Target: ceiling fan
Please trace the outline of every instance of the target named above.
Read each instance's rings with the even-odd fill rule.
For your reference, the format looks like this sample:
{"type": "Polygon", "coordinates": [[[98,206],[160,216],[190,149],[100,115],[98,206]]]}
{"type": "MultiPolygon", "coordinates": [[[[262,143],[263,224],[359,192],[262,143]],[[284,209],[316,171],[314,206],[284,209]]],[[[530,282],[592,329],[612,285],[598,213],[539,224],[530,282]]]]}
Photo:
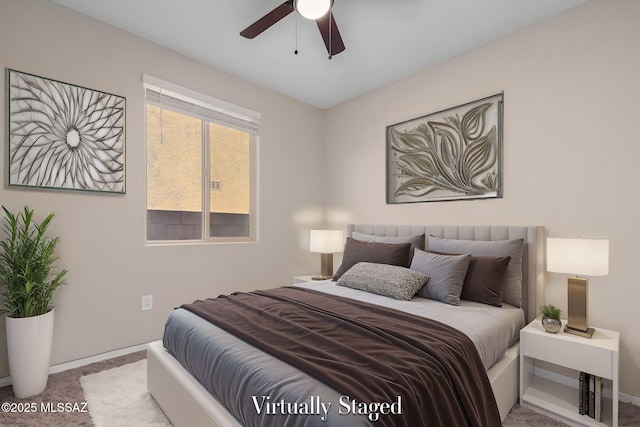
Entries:
{"type": "Polygon", "coordinates": [[[345,46],[341,37],[331,10],[333,4],[333,0],[287,0],[242,31],[241,30],[240,35],[246,38],[253,39],[291,13],[296,11],[302,16],[308,19],[315,20],[324,41],[330,60],[332,56],[345,50],[345,46]]]}

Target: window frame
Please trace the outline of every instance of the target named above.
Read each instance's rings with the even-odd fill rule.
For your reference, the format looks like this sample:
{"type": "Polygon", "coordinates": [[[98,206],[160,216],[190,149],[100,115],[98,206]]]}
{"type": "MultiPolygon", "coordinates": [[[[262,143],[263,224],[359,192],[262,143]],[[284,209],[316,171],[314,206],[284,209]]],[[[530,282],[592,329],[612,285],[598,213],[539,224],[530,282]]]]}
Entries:
{"type": "Polygon", "coordinates": [[[146,246],[179,245],[229,243],[258,243],[258,185],[259,131],[260,113],[241,107],[143,73],[144,101],[144,153],[145,175],[144,185],[145,191],[145,217],[144,238],[146,246]],[[148,185],[147,151],[148,147],[147,132],[147,105],[151,105],[202,120],[202,178],[201,185],[202,207],[202,237],[198,239],[160,240],[148,240],[148,199],[147,195],[148,185]],[[214,123],[249,133],[249,235],[232,237],[209,237],[211,217],[210,196],[211,188],[209,124],[214,123]],[[194,110],[184,109],[162,103],[165,95],[178,102],[182,101],[188,105],[193,106],[194,110]],[[154,92],[150,96],[160,95],[159,101],[149,98],[150,91],[154,92]]]}

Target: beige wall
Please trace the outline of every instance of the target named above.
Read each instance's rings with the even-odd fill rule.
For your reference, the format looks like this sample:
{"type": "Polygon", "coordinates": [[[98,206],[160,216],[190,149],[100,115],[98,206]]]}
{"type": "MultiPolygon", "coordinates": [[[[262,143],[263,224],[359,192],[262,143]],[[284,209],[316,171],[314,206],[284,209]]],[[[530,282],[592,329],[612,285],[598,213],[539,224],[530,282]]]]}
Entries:
{"type": "MultiPolygon", "coordinates": [[[[335,225],[341,226],[348,222],[423,224],[495,224],[544,225],[550,236],[609,237],[611,248],[609,276],[591,278],[590,283],[590,320],[593,325],[621,331],[621,392],[640,398],[640,309],[640,286],[637,279],[637,263],[640,258],[639,227],[640,138],[638,132],[640,89],[640,3],[636,0],[593,0],[585,4],[508,36],[462,54],[329,110],[327,115],[325,144],[327,185],[325,192],[329,217],[335,225]],[[405,205],[385,205],[385,126],[494,94],[504,90],[504,198],[482,201],[463,201],[405,205]]],[[[566,309],[566,275],[547,274],[546,301],[566,309]]]]}
{"type": "MultiPolygon", "coordinates": [[[[168,50],[45,0],[0,0],[0,68],[6,67],[103,91],[126,97],[126,195],[117,195],[8,188],[3,168],[4,187],[0,189],[0,203],[15,211],[28,204],[41,218],[51,210],[58,214],[50,229],[63,239],[59,248],[60,264],[69,270],[69,285],[59,291],[55,300],[56,318],[52,363],[56,364],[160,338],[166,317],[176,305],[234,290],[276,286],[291,283],[292,276],[315,271],[319,260],[304,249],[309,229],[320,226],[321,169],[316,159],[320,158],[323,113],[319,110],[168,50]],[[145,247],[145,165],[143,72],[262,114],[259,147],[259,243],[145,247]],[[153,311],[141,312],[141,296],[153,294],[153,311]]],[[[0,377],[8,375],[3,316],[0,320],[0,377]]],[[[5,84],[0,84],[0,126],[3,142],[6,138],[5,84]]],[[[6,165],[5,150],[1,150],[1,162],[6,165]]]]}

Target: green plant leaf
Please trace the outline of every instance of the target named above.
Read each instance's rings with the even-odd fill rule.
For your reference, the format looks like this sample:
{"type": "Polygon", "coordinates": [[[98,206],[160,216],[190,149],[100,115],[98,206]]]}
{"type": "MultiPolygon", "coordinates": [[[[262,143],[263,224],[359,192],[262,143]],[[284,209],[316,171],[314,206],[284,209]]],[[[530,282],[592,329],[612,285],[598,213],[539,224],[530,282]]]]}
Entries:
{"type": "Polygon", "coordinates": [[[29,317],[44,314],[50,309],[50,302],[57,288],[66,283],[65,278],[67,271],[62,270],[56,274],[53,270],[54,265],[58,258],[55,254],[56,247],[59,242],[59,237],[47,237],[46,232],[54,217],[53,212],[39,223],[34,221],[34,211],[26,206],[17,214],[13,214],[2,205],[5,217],[3,228],[6,237],[0,241],[2,252],[0,256],[0,282],[4,287],[3,295],[5,299],[3,312],[8,312],[14,317],[29,317]]]}
{"type": "Polygon", "coordinates": [[[545,317],[553,319],[560,320],[561,313],[561,309],[553,305],[549,304],[548,305],[544,305],[540,306],[541,315],[542,313],[543,317],[545,317]]]}

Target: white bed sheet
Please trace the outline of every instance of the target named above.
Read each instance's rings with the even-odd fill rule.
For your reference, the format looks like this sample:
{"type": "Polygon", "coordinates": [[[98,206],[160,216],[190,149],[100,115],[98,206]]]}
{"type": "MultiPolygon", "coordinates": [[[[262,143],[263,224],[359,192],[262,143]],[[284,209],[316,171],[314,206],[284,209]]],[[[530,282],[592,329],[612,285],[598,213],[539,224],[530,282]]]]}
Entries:
{"type": "Polygon", "coordinates": [[[487,370],[503,357],[505,350],[519,339],[519,331],[525,324],[525,315],[522,309],[506,304],[501,307],[495,307],[462,299],[460,306],[455,306],[421,297],[415,297],[410,301],[401,301],[359,290],[339,286],[333,281],[328,280],[296,284],[295,286],[306,288],[380,305],[439,321],[460,330],[470,338],[477,348],[484,365],[487,370]]]}

